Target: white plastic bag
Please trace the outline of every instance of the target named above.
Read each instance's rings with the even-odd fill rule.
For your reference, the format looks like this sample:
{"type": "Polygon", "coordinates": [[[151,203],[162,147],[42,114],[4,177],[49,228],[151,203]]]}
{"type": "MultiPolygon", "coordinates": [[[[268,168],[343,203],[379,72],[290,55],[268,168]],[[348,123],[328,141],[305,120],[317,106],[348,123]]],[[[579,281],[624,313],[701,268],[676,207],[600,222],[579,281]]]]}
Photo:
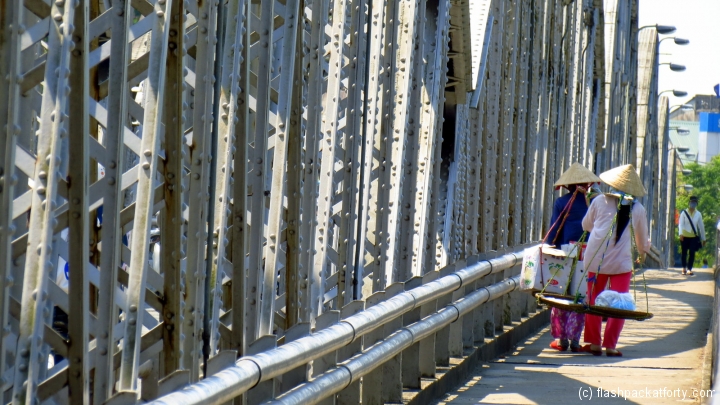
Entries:
{"type": "Polygon", "coordinates": [[[636,307],[633,297],[630,293],[620,293],[610,290],[605,290],[598,295],[595,300],[595,305],[600,306],[608,307],[616,309],[629,310],[634,311],[636,307]]]}

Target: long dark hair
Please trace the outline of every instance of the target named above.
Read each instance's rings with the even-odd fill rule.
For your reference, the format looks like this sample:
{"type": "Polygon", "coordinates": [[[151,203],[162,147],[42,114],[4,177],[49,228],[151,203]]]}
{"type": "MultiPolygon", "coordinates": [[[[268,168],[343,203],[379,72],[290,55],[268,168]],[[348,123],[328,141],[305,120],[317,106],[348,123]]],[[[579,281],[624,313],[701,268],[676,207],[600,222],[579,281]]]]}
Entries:
{"type": "Polygon", "coordinates": [[[634,204],[634,201],[631,200],[630,204],[626,205],[620,205],[620,208],[618,212],[617,226],[617,230],[615,238],[615,243],[617,244],[624,231],[629,223],[631,211],[634,204]]]}

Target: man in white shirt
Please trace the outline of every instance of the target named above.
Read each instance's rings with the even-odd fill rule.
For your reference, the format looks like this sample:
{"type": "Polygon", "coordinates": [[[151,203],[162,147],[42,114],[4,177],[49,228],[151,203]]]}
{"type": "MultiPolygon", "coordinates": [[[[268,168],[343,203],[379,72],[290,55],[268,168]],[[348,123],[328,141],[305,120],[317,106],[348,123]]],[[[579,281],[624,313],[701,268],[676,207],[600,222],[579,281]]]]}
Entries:
{"type": "Polygon", "coordinates": [[[695,257],[695,252],[705,245],[706,239],[704,227],[701,213],[697,210],[698,198],[691,195],[688,209],[681,211],[679,221],[679,235],[681,242],[681,259],[683,268],[682,275],[694,275],[692,269],[695,257]]]}

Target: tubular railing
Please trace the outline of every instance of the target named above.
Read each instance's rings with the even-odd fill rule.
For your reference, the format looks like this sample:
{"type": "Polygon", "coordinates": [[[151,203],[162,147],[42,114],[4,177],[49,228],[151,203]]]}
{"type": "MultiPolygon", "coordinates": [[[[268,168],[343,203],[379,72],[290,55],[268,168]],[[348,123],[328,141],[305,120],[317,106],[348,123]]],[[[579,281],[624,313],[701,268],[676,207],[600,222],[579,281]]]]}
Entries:
{"type": "MultiPolygon", "coordinates": [[[[450,266],[440,273],[440,277],[421,286],[407,290],[316,332],[267,351],[240,358],[232,365],[198,382],[156,400],[152,404],[199,404],[222,403],[244,394],[261,383],[272,380],[340,349],[348,353],[349,345],[383,327],[387,332],[381,340],[366,342],[366,349],[350,350],[347,357],[354,356],[323,373],[316,373],[311,381],[300,384],[281,395],[276,397],[272,390],[260,402],[269,401],[286,404],[310,404],[346,389],[366,375],[415,344],[456,323],[464,325],[459,338],[460,349],[473,332],[465,329],[488,330],[474,320],[463,322],[463,316],[472,313],[481,305],[519,289],[519,269],[522,259],[522,246],[518,251],[487,260],[473,259],[450,266]],[[505,271],[503,280],[495,283],[484,277],[505,271]],[[417,315],[402,319],[397,328],[388,330],[389,326],[411,314],[417,315]]],[[[503,307],[499,309],[501,318],[514,310],[503,307]]],[[[523,293],[522,300],[526,303],[530,298],[523,293]]],[[[492,319],[498,319],[497,314],[492,314],[492,319]]],[[[514,303],[515,313],[519,303],[514,303]]]]}

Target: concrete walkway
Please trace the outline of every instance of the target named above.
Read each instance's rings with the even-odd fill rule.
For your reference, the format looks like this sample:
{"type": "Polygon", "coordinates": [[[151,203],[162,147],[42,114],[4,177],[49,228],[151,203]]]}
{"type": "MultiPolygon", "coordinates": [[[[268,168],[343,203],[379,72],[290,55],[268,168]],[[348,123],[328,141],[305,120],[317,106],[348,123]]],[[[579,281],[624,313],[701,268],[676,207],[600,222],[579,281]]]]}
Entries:
{"type": "MultiPolygon", "coordinates": [[[[678,269],[646,271],[650,309],[655,318],[642,322],[627,320],[617,348],[625,355],[621,358],[596,357],[591,355],[555,351],[548,346],[552,339],[548,327],[530,338],[513,352],[478,367],[471,379],[446,395],[437,405],[452,405],[488,403],[501,404],[574,404],[584,402],[607,404],[623,403],[652,404],[703,403],[702,376],[710,372],[703,370],[708,330],[711,323],[713,295],[712,269],[697,269],[693,277],[682,276],[678,269]],[[619,389],[626,397],[614,397],[619,389]]],[[[645,300],[640,277],[638,277],[638,308],[644,308],[645,300]]]]}

